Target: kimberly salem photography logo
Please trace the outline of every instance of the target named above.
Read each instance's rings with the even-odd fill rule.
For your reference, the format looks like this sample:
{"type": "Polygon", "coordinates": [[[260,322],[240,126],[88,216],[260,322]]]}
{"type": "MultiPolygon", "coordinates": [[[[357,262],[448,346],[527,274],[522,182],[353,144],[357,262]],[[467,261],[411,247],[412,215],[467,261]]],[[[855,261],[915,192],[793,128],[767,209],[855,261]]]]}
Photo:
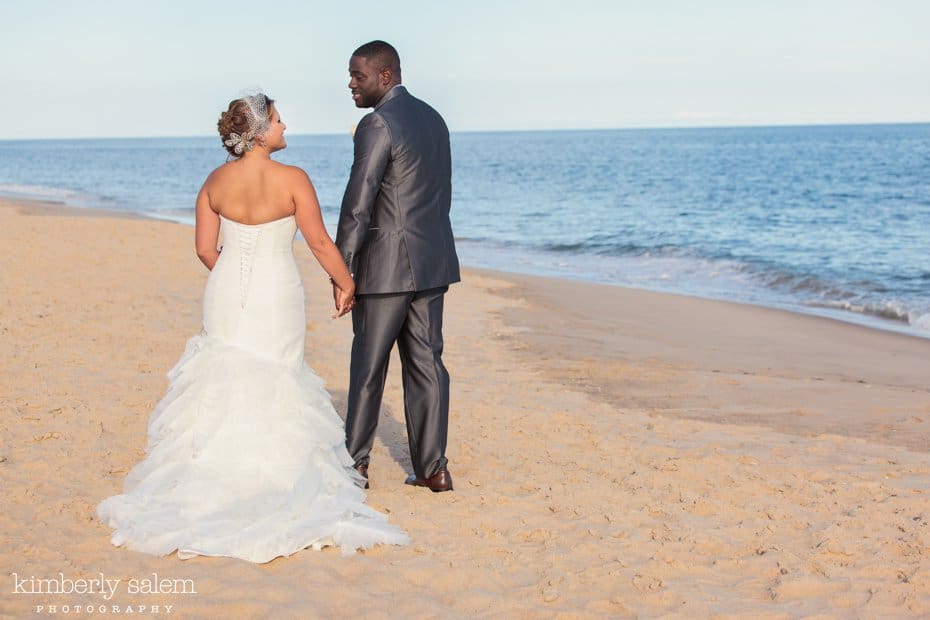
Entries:
{"type": "Polygon", "coordinates": [[[34,605],[35,614],[172,614],[175,605],[159,604],[116,604],[111,601],[118,593],[131,596],[150,595],[180,595],[197,594],[193,579],[174,579],[160,576],[156,573],[140,578],[112,578],[100,573],[91,577],[71,578],[60,572],[57,576],[49,577],[22,576],[12,572],[12,593],[19,595],[35,595],[42,598],[42,602],[34,605]],[[97,601],[83,601],[79,604],[64,604],[51,597],[62,595],[94,596],[97,601]]]}

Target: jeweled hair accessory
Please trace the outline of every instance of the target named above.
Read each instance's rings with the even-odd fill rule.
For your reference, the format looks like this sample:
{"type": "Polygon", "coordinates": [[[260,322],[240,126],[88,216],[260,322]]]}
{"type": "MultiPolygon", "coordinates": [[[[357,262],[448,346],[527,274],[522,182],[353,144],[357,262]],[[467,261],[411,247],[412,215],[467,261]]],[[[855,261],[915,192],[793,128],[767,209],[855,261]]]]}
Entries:
{"type": "Polygon", "coordinates": [[[224,144],[229,147],[232,147],[236,155],[240,155],[245,151],[251,151],[253,146],[252,137],[252,132],[246,132],[241,135],[237,133],[230,133],[228,139],[224,140],[224,144]]]}

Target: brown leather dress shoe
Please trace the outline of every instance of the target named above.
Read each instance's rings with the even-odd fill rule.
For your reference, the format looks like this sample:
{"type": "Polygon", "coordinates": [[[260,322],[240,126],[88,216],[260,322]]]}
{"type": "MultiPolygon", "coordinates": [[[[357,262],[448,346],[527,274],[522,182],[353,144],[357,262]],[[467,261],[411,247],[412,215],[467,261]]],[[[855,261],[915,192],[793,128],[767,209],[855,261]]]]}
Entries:
{"type": "Polygon", "coordinates": [[[366,479],[365,486],[364,484],[364,489],[369,489],[368,476],[368,465],[363,463],[354,466],[354,468],[360,475],[366,479]]]}
{"type": "Polygon", "coordinates": [[[417,478],[415,475],[411,475],[406,479],[405,484],[415,486],[427,487],[434,492],[441,492],[453,490],[452,478],[450,472],[445,469],[441,469],[428,479],[417,478]]]}

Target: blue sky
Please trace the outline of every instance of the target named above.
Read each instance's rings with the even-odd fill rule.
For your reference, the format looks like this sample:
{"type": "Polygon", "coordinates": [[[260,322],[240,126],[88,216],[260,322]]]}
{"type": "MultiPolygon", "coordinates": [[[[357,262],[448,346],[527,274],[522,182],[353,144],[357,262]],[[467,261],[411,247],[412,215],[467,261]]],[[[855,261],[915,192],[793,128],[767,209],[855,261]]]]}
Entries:
{"type": "Polygon", "coordinates": [[[348,56],[361,43],[378,37],[394,43],[401,55],[405,85],[442,112],[453,131],[583,128],[661,127],[930,121],[930,1],[683,1],[507,0],[352,2],[172,0],[0,0],[0,119],[0,138],[212,135],[219,111],[245,87],[260,86],[276,99],[291,133],[337,133],[349,130],[363,113],[354,107],[346,89],[348,56]]]}

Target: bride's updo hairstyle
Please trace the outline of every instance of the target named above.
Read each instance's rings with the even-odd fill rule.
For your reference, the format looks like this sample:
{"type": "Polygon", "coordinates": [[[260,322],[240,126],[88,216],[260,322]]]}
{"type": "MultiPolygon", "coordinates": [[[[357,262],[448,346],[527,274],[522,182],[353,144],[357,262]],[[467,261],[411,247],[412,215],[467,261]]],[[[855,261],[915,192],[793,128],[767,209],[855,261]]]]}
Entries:
{"type": "Polygon", "coordinates": [[[261,136],[268,130],[274,101],[262,93],[258,93],[231,101],[226,112],[222,113],[217,124],[218,130],[223,144],[230,156],[238,158],[246,151],[250,151],[253,146],[253,142],[256,137],[261,136]]]}

